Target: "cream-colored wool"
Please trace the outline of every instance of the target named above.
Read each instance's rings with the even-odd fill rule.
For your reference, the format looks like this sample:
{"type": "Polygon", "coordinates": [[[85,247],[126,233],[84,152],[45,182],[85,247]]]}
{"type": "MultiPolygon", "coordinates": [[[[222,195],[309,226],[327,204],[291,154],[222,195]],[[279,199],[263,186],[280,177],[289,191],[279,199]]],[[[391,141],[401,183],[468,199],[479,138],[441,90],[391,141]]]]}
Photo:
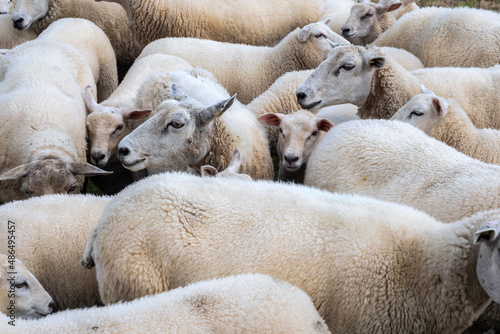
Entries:
{"type": "Polygon", "coordinates": [[[0,15],[0,49],[10,49],[18,45],[31,40],[35,39],[38,35],[32,29],[22,30],[21,31],[13,28],[12,20],[10,15],[0,15]]]}
{"type": "Polygon", "coordinates": [[[233,44],[193,38],[166,38],[155,41],[144,48],[139,58],[155,53],[161,53],[174,55],[183,58],[195,67],[200,67],[211,72],[228,91],[232,95],[237,93],[239,101],[245,104],[249,103],[272,85],[279,77],[288,72],[315,68],[325,59],[332,48],[328,40],[340,43],[348,43],[345,39],[335,33],[325,24],[326,20],[293,30],[274,47],[262,47],[240,44],[233,44]]]}
{"type": "Polygon", "coordinates": [[[40,34],[44,30],[52,23],[62,18],[83,18],[91,21],[101,28],[108,37],[114,49],[118,62],[126,64],[131,64],[142,50],[135,41],[133,36],[129,28],[126,13],[120,5],[109,3],[100,3],[93,0],[46,0],[24,1],[17,0],[12,17],[13,21],[23,18],[24,20],[22,25],[23,29],[30,27],[36,34],[40,34]],[[49,6],[47,11],[40,11],[41,5],[49,6]],[[35,15],[42,15],[38,20],[33,20],[35,15]]]}
{"type": "Polygon", "coordinates": [[[410,72],[406,70],[379,48],[373,47],[369,49],[359,46],[336,46],[328,57],[296,91],[300,98],[298,102],[305,108],[309,108],[313,111],[326,106],[347,103],[351,103],[359,106],[358,115],[362,118],[390,118],[415,95],[420,93],[420,84],[423,84],[440,96],[457,100],[467,113],[477,128],[500,128],[500,112],[497,106],[500,102],[500,96],[497,92],[500,88],[500,66],[488,68],[425,68],[410,72]],[[332,76],[332,68],[337,69],[332,76]],[[344,66],[349,66],[347,71],[344,66]]]}
{"type": "Polygon", "coordinates": [[[469,8],[443,8],[431,7],[417,10],[403,16],[389,29],[378,37],[372,44],[378,46],[387,46],[405,49],[418,57],[426,67],[489,67],[500,63],[500,14],[492,11],[469,8]]]}
{"type": "MultiPolygon", "coordinates": [[[[199,282],[157,295],[144,297],[127,303],[121,303],[98,308],[92,308],[77,310],[70,310],[49,316],[39,321],[16,320],[16,329],[19,333],[30,334],[57,333],[87,334],[95,331],[111,334],[162,333],[226,333],[297,333],[326,334],[330,332],[309,298],[303,291],[285,282],[261,274],[246,274],[199,282]]],[[[4,317],[0,316],[0,330],[8,330],[4,317]]]]}
{"type": "MultiPolygon", "coordinates": [[[[88,236],[100,217],[105,207],[110,202],[110,197],[100,197],[89,195],[50,195],[10,203],[0,206],[0,228],[4,231],[8,231],[8,221],[14,222],[9,226],[15,226],[15,247],[16,257],[22,260],[24,264],[53,298],[58,310],[86,307],[100,304],[95,270],[88,270],[79,265],[79,261],[84,250],[88,236]]],[[[0,252],[8,253],[8,245],[7,234],[2,234],[6,237],[0,239],[0,252]]]]}
{"type": "Polygon", "coordinates": [[[297,27],[316,21],[323,14],[324,4],[322,0],[313,0],[305,2],[300,0],[256,0],[252,1],[202,0],[170,1],[147,0],[105,0],[111,2],[118,2],[127,9],[131,22],[131,27],[142,47],[156,40],[166,37],[188,37],[206,39],[231,43],[239,43],[253,45],[274,45],[291,31],[297,27]]]}
{"type": "Polygon", "coordinates": [[[500,166],[488,164],[469,157],[434,139],[412,126],[398,121],[376,120],[361,120],[339,124],[328,132],[310,156],[305,177],[306,185],[331,191],[359,194],[413,206],[430,214],[444,222],[451,222],[477,212],[500,207],[500,166]]]}
{"type": "Polygon", "coordinates": [[[474,233],[485,222],[498,222],[500,212],[487,213],[450,224],[443,224],[426,214],[406,206],[348,194],[333,194],[308,187],[264,181],[253,182],[218,178],[201,178],[181,173],[166,173],[147,178],[125,189],[112,200],[99,222],[97,236],[94,247],[100,294],[106,304],[161,292],[201,280],[249,272],[267,274],[295,285],[307,292],[332,332],[437,333],[451,333],[466,329],[491,300],[481,286],[475,271],[479,249],[472,241],[474,233]]]}
{"type": "Polygon", "coordinates": [[[116,60],[115,54],[112,46],[107,36],[100,28],[90,21],[83,19],[71,18],[57,20],[39,35],[38,40],[56,40],[73,46],[79,50],[88,62],[92,69],[97,89],[97,97],[98,101],[106,100],[118,86],[118,78],[116,60]]]}
{"type": "Polygon", "coordinates": [[[477,129],[470,120],[466,113],[457,102],[452,99],[446,100],[431,94],[421,94],[414,97],[393,116],[392,119],[406,122],[424,131],[429,135],[437,140],[441,141],[461,152],[471,157],[490,164],[500,164],[500,131],[495,129],[477,129]],[[424,113],[420,116],[411,114],[414,110],[418,113],[424,113]]]}

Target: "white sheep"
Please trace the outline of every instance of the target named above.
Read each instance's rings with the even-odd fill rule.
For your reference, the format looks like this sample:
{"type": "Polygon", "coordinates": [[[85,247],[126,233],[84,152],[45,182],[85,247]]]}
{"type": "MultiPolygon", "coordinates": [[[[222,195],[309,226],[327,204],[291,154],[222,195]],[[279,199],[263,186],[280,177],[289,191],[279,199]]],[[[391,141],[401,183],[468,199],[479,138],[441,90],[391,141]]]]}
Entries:
{"type": "Polygon", "coordinates": [[[500,66],[488,68],[425,68],[410,72],[406,70],[390,57],[384,54],[383,50],[376,47],[368,49],[361,46],[336,46],[327,58],[296,91],[299,104],[305,109],[316,110],[325,106],[348,103],[358,105],[358,117],[363,118],[390,118],[415,95],[420,93],[420,82],[441,96],[457,100],[467,113],[473,123],[479,128],[500,128],[500,111],[497,107],[500,103],[500,96],[497,92],[500,88],[500,66]]]}
{"type": "Polygon", "coordinates": [[[193,70],[157,74],[144,83],[145,94],[137,93],[144,103],[138,103],[138,107],[156,109],[155,114],[120,142],[118,148],[118,156],[124,166],[133,171],[147,169],[150,174],[168,170],[193,170],[199,174],[201,166],[208,164],[220,170],[226,168],[235,149],[240,150],[243,157],[241,172],[255,179],[273,179],[272,163],[264,130],[251,112],[237,101],[229,111],[225,112],[234,102],[225,89],[215,81],[209,72],[202,70],[193,70]],[[179,83],[179,88],[172,90],[165,86],[179,83]],[[181,90],[189,94],[189,99],[181,90]]]}
{"type": "Polygon", "coordinates": [[[5,49],[10,49],[18,45],[31,40],[35,39],[38,35],[32,29],[28,29],[20,31],[13,28],[11,19],[9,15],[0,15],[0,48],[5,49]]]}
{"type": "Polygon", "coordinates": [[[92,70],[84,56],[71,45],[47,38],[41,38],[17,46],[0,59],[0,122],[5,125],[0,128],[0,138],[3,138],[0,147],[0,202],[3,202],[51,193],[78,193],[82,188],[85,176],[109,173],[87,163],[86,158],[86,135],[85,122],[86,112],[81,93],[83,88],[88,85],[95,86],[92,70]]]}
{"type": "Polygon", "coordinates": [[[310,156],[306,171],[304,184],[331,191],[361,194],[413,206],[430,214],[444,222],[450,222],[473,214],[477,212],[500,207],[500,166],[487,164],[467,156],[441,142],[429,137],[423,132],[408,124],[399,121],[377,120],[360,120],[339,124],[329,131],[310,156]]]}
{"type": "Polygon", "coordinates": [[[354,0],[324,0],[324,6],[323,15],[318,20],[324,20],[330,18],[331,20],[328,25],[332,31],[340,35],[342,34],[342,26],[349,16],[351,7],[357,2],[354,0]]]}
{"type": "Polygon", "coordinates": [[[24,264],[46,289],[53,298],[57,309],[62,310],[69,308],[87,307],[100,304],[95,270],[89,271],[78,264],[84,251],[88,237],[111,198],[77,194],[79,195],[50,195],[12,202],[0,206],[0,228],[5,232],[5,237],[0,238],[0,252],[8,254],[9,246],[7,237],[10,225],[15,227],[15,249],[16,257],[23,259],[24,264]]]}
{"type": "Polygon", "coordinates": [[[405,49],[418,57],[426,67],[489,67],[500,63],[500,14],[492,11],[469,8],[443,8],[431,7],[417,10],[402,16],[393,26],[378,37],[372,44],[378,46],[387,46],[405,49]]]}
{"type": "Polygon", "coordinates": [[[119,191],[139,176],[131,175],[129,171],[123,168],[117,156],[118,151],[117,147],[119,142],[136,127],[144,121],[144,117],[148,116],[152,110],[137,108],[136,98],[140,87],[148,78],[152,74],[162,71],[174,71],[193,68],[187,62],[177,57],[160,54],[154,54],[136,61],[129,70],[119,86],[108,99],[98,104],[92,93],[91,88],[87,87],[83,95],[88,112],[86,120],[90,143],[90,157],[92,163],[107,170],[113,170],[113,176],[95,176],[92,181],[106,194],[112,194],[119,191]]]}
{"type": "Polygon", "coordinates": [[[126,14],[121,6],[111,3],[99,3],[92,0],[17,0],[15,6],[12,16],[14,27],[20,30],[24,30],[29,28],[37,34],[39,34],[54,22],[62,18],[82,18],[91,21],[104,31],[108,37],[115,51],[118,62],[124,64],[131,64],[140,52],[141,48],[137,44],[128,26],[128,22],[126,14]]]}
{"type": "Polygon", "coordinates": [[[445,99],[437,96],[431,91],[427,89],[422,85],[422,94],[416,95],[395,114],[391,119],[402,121],[412,125],[420,129],[430,136],[451,146],[457,150],[471,157],[487,163],[496,164],[500,164],[500,131],[493,129],[477,129],[472,123],[466,113],[454,99],[445,99]]]}
{"type": "Polygon", "coordinates": [[[183,58],[193,66],[209,70],[231,94],[237,93],[239,101],[245,104],[250,102],[266,90],[281,76],[289,71],[312,69],[319,65],[327,56],[332,48],[329,40],[341,43],[348,43],[345,39],[335,33],[326,25],[330,20],[309,24],[304,27],[293,30],[274,47],[262,47],[240,44],[233,44],[193,38],[164,38],[151,43],[143,49],[139,58],[155,53],[161,53],[174,55],[183,58]]]}
{"type": "Polygon", "coordinates": [[[265,114],[257,118],[260,123],[267,126],[274,126],[279,128],[279,134],[277,148],[279,163],[278,180],[289,181],[299,183],[303,183],[304,174],[310,154],[327,131],[335,125],[330,120],[318,117],[307,111],[300,110],[287,115],[279,113],[273,113],[265,114]]]}
{"type": "Polygon", "coordinates": [[[391,13],[391,12],[401,8],[402,2],[377,3],[379,4],[372,3],[368,0],[355,4],[351,7],[350,15],[347,19],[342,27],[342,35],[350,41],[351,43],[359,45],[365,45],[374,41],[380,34],[388,29],[396,22],[396,18],[391,13]]]}
{"type": "Polygon", "coordinates": [[[100,28],[90,21],[84,19],[72,18],[68,18],[58,20],[52,24],[38,36],[39,40],[45,39],[52,40],[56,40],[73,46],[81,52],[91,66],[96,84],[98,101],[106,100],[117,87],[118,83],[118,77],[115,53],[107,36],[100,28]]]}
{"type": "Polygon", "coordinates": [[[37,279],[16,256],[17,247],[15,225],[13,222],[6,226],[4,237],[11,241],[10,248],[2,249],[2,251],[7,251],[6,255],[0,253],[0,304],[1,312],[7,315],[8,320],[5,321],[4,325],[15,326],[17,318],[39,318],[52,313],[54,305],[53,300],[37,279]]]}
{"type": "Polygon", "coordinates": [[[491,298],[499,299],[496,264],[481,263],[480,269],[474,274],[477,261],[485,261],[491,255],[498,261],[498,225],[493,232],[483,224],[499,224],[500,211],[475,216],[452,224],[443,224],[423,212],[399,204],[346,194],[334,194],[303,186],[264,181],[250,182],[225,178],[201,178],[183,173],[164,173],[144,179],[127,188],[114,198],[99,221],[94,246],[100,295],[105,304],[127,300],[168,290],[200,280],[249,272],[267,274],[295,285],[307,292],[332,332],[437,333],[459,332],[469,326],[487,305],[491,298]],[[473,239],[480,241],[481,246],[474,244],[473,239]]]}
{"type": "Polygon", "coordinates": [[[231,43],[239,43],[253,45],[274,45],[296,27],[305,25],[315,21],[322,15],[324,8],[324,0],[313,0],[305,2],[300,0],[285,1],[281,0],[260,0],[236,2],[205,0],[191,0],[179,2],[172,0],[159,2],[155,0],[104,0],[110,2],[117,2],[123,6],[131,21],[131,27],[142,47],[156,40],[166,37],[189,37],[213,40],[231,43]]]}
{"type": "MultiPolygon", "coordinates": [[[[94,331],[117,334],[154,333],[306,333],[330,333],[325,323],[314,307],[309,296],[301,290],[283,281],[262,274],[245,274],[195,283],[153,296],[147,296],[130,302],[78,310],[67,310],[36,321],[17,321],[15,329],[25,334],[62,333],[89,333],[94,331]]],[[[7,329],[4,319],[0,317],[0,330],[7,329]]]]}

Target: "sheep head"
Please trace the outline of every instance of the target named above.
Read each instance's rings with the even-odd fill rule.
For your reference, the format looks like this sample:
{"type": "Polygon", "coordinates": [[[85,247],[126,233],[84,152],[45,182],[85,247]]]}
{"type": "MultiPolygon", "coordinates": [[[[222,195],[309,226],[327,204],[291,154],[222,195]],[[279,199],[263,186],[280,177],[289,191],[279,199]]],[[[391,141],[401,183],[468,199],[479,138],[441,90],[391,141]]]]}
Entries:
{"type": "Polygon", "coordinates": [[[12,14],[13,27],[20,30],[24,30],[28,29],[31,25],[33,23],[47,15],[49,8],[49,4],[50,0],[17,0],[14,10],[12,14]]]}
{"type": "Polygon", "coordinates": [[[474,244],[479,244],[479,249],[476,270],[479,281],[481,285],[486,292],[496,303],[500,303],[500,224],[500,220],[496,219],[497,220],[491,220],[483,224],[476,232],[473,239],[474,244]]]}
{"type": "Polygon", "coordinates": [[[207,108],[199,102],[187,96],[177,88],[175,84],[171,87],[172,100],[165,101],[160,104],[155,115],[136,129],[118,144],[118,156],[125,168],[135,171],[146,169],[150,172],[161,171],[182,171],[198,163],[206,156],[211,144],[210,138],[215,118],[221,115],[233,104],[235,96],[207,108]]]}
{"type": "Polygon", "coordinates": [[[296,89],[297,101],[301,107],[308,110],[315,111],[321,108],[333,105],[349,103],[360,106],[365,102],[369,95],[371,90],[372,81],[375,71],[385,66],[385,57],[378,55],[375,48],[368,50],[360,46],[348,45],[346,46],[337,46],[331,51],[326,60],[322,62],[306,80],[296,89]]]}

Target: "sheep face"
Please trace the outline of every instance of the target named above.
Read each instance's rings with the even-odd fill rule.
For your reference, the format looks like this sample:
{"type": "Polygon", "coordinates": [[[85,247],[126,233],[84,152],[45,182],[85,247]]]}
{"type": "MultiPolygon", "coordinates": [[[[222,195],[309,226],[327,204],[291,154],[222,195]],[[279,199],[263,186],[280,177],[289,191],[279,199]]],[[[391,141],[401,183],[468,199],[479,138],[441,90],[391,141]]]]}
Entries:
{"type": "Polygon", "coordinates": [[[486,292],[496,303],[500,303],[500,217],[496,217],[481,226],[476,232],[474,236],[474,243],[479,245],[479,249],[476,270],[479,281],[481,285],[486,292]]]}
{"type": "Polygon", "coordinates": [[[84,175],[88,176],[97,175],[106,175],[111,173],[102,170],[89,164],[69,163],[65,162],[58,158],[49,156],[33,162],[16,167],[0,175],[0,181],[14,181],[24,178],[21,187],[22,192],[28,197],[40,196],[49,194],[64,193],[79,193],[84,179],[75,177],[78,175],[84,175]]]}
{"type": "Polygon", "coordinates": [[[340,104],[349,103],[361,106],[366,100],[369,95],[371,88],[371,84],[375,71],[383,67],[385,63],[385,58],[374,54],[363,47],[350,45],[348,46],[337,46],[331,51],[326,60],[322,62],[314,72],[296,89],[297,101],[302,108],[314,111],[324,107],[340,104]]]}
{"type": "Polygon", "coordinates": [[[9,308],[11,301],[15,301],[15,316],[22,318],[40,318],[48,314],[52,313],[54,305],[53,300],[37,280],[17,258],[14,263],[8,262],[8,258],[5,254],[0,254],[0,288],[1,292],[0,301],[0,306],[3,313],[10,315],[9,308]],[[9,273],[15,272],[14,275],[9,273]]]}
{"type": "Polygon", "coordinates": [[[48,13],[49,5],[49,0],[17,0],[12,16],[12,20],[15,28],[20,30],[24,30],[29,28],[32,23],[43,17],[48,13]]]}
{"type": "Polygon", "coordinates": [[[290,115],[278,114],[266,114],[259,117],[258,121],[264,125],[269,126],[278,126],[280,132],[277,146],[280,163],[288,172],[296,172],[303,164],[307,163],[308,159],[318,140],[320,131],[327,131],[334,126],[329,120],[319,118],[309,112],[299,111],[290,115]]]}
{"type": "Polygon", "coordinates": [[[398,9],[402,5],[401,1],[397,3],[387,4],[361,3],[352,5],[350,15],[342,27],[342,35],[346,38],[350,40],[354,38],[362,38],[370,36],[378,22],[385,13],[398,9]]]}
{"type": "Polygon", "coordinates": [[[172,96],[177,100],[169,100],[162,103],[153,117],[144,123],[123,139],[118,146],[118,156],[124,167],[132,171],[146,169],[150,172],[161,171],[183,171],[201,161],[206,155],[211,144],[210,137],[213,127],[213,122],[216,116],[228,109],[234,100],[234,96],[211,107],[207,108],[197,101],[189,98],[179,91],[173,84],[171,90],[172,96]]]}
{"type": "Polygon", "coordinates": [[[332,20],[328,18],[324,21],[309,24],[303,27],[297,34],[297,38],[300,43],[312,43],[312,50],[314,50],[316,54],[317,61],[320,62],[325,59],[326,59],[329,53],[332,49],[332,44],[328,41],[332,41],[336,43],[342,43],[349,44],[349,42],[334,32],[329,28],[328,24],[332,20]]]}
{"type": "Polygon", "coordinates": [[[91,145],[91,162],[96,165],[102,167],[106,165],[110,157],[116,155],[118,143],[130,132],[129,126],[126,121],[133,119],[140,119],[146,117],[150,114],[151,110],[140,110],[132,108],[125,108],[105,106],[97,103],[95,100],[90,87],[87,87],[83,94],[84,100],[89,113],[86,119],[86,123],[89,134],[89,138],[91,145]]]}
{"type": "Polygon", "coordinates": [[[5,14],[9,14],[13,4],[12,5],[12,0],[0,0],[0,15],[5,14]]]}
{"type": "Polygon", "coordinates": [[[445,99],[429,94],[419,94],[414,97],[402,107],[398,111],[391,119],[394,120],[402,121],[410,124],[420,129],[429,135],[433,132],[432,131],[438,122],[442,120],[446,115],[448,110],[448,103],[445,99]]]}

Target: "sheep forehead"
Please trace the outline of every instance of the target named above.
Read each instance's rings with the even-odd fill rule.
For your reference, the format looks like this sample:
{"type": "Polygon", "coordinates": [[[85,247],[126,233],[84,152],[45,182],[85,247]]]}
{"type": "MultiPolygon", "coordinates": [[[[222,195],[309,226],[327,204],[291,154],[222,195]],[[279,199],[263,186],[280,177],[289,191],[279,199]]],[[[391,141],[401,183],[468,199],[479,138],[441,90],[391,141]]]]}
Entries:
{"type": "Polygon", "coordinates": [[[374,9],[375,11],[375,4],[373,3],[360,3],[358,4],[354,4],[351,8],[351,15],[353,15],[355,13],[360,16],[364,16],[370,9],[374,9]]]}
{"type": "Polygon", "coordinates": [[[105,111],[96,111],[88,115],[86,119],[86,123],[89,130],[93,134],[97,134],[104,131],[109,130],[113,131],[118,125],[124,122],[122,114],[118,112],[116,108],[111,108],[115,111],[111,112],[105,111]]]}
{"type": "Polygon", "coordinates": [[[328,69],[333,69],[335,64],[343,64],[347,62],[352,62],[356,64],[362,62],[364,54],[362,50],[355,46],[350,45],[348,46],[342,46],[336,47],[331,51],[325,64],[330,68],[328,69]]]}
{"type": "Polygon", "coordinates": [[[317,124],[316,117],[312,113],[306,114],[308,113],[293,113],[295,114],[289,115],[282,120],[281,125],[282,130],[286,132],[303,133],[313,132],[317,128],[317,124]]]}
{"type": "Polygon", "coordinates": [[[48,158],[36,162],[31,166],[30,171],[23,184],[23,187],[32,191],[34,195],[42,194],[49,184],[53,192],[66,192],[66,188],[68,184],[75,180],[74,176],[71,172],[68,164],[56,158],[48,158]]]}

